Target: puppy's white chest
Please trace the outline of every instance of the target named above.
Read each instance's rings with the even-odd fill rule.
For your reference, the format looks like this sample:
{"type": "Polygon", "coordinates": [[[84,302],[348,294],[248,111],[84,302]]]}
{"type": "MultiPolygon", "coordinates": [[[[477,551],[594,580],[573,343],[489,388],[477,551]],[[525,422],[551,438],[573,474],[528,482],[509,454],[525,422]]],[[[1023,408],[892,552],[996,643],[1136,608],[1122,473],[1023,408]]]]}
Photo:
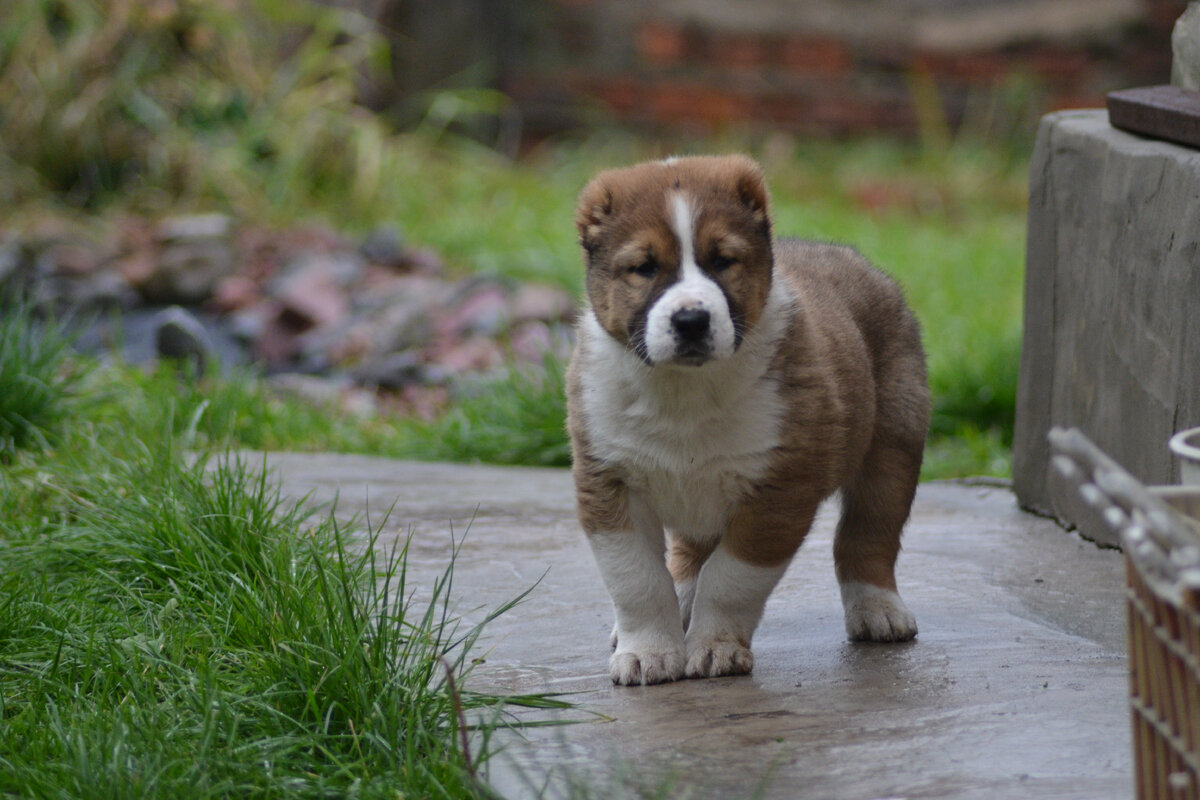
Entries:
{"type": "Polygon", "coordinates": [[[609,367],[589,371],[583,381],[583,403],[594,456],[619,468],[632,490],[642,494],[668,530],[690,538],[704,539],[720,535],[735,503],[749,492],[766,471],[772,451],[779,443],[784,407],[776,380],[763,369],[733,369],[648,371],[608,361],[603,352],[597,352],[595,366],[609,367]]]}
{"type": "Polygon", "coordinates": [[[698,541],[718,538],[724,530],[735,503],[749,492],[763,471],[765,460],[757,456],[743,459],[723,459],[710,463],[704,468],[675,473],[664,470],[643,472],[630,471],[630,489],[641,492],[666,529],[675,534],[698,541]]]}

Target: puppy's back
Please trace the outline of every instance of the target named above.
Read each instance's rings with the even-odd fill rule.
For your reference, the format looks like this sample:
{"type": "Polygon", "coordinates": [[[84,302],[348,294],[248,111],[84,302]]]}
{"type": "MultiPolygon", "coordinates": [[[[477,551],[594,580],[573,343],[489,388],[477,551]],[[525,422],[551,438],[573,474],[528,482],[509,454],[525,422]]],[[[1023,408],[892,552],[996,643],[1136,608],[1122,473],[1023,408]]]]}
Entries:
{"type": "Polygon", "coordinates": [[[917,357],[920,378],[924,379],[924,361],[919,324],[904,300],[903,293],[894,279],[875,267],[855,249],[847,246],[784,237],[775,243],[776,276],[787,280],[805,307],[813,312],[835,316],[847,315],[861,334],[875,365],[908,352],[917,357]]]}

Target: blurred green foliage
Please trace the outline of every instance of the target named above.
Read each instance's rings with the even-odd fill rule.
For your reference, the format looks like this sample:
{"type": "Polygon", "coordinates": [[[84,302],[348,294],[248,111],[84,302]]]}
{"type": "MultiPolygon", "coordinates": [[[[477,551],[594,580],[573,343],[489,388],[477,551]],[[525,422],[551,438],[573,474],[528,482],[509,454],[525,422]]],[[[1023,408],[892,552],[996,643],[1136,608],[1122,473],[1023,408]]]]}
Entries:
{"type": "Polygon", "coordinates": [[[0,202],[14,203],[51,194],[75,206],[94,209],[117,194],[149,208],[206,201],[238,204],[266,198],[362,197],[377,178],[378,143],[386,134],[383,124],[366,116],[356,102],[356,83],[361,73],[386,61],[387,46],[373,31],[370,22],[349,10],[298,0],[8,0],[0,30],[0,202]]]}

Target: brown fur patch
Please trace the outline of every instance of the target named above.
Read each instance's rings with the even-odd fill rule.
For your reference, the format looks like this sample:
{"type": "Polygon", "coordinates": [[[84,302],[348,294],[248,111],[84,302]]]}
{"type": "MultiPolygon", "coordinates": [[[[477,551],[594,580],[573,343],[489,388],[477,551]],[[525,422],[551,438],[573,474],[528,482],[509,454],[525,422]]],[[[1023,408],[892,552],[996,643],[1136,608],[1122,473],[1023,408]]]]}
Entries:
{"type": "Polygon", "coordinates": [[[568,398],[567,426],[572,448],[572,471],[576,489],[577,511],[583,529],[589,534],[601,531],[632,531],[628,499],[628,488],[615,471],[600,462],[591,455],[586,424],[577,406],[579,392],[578,365],[573,361],[567,372],[566,387],[568,398]]]}
{"type": "Polygon", "coordinates": [[[695,579],[704,563],[716,548],[716,542],[698,544],[672,536],[668,553],[667,565],[673,579],[677,583],[683,583],[695,579]]]}

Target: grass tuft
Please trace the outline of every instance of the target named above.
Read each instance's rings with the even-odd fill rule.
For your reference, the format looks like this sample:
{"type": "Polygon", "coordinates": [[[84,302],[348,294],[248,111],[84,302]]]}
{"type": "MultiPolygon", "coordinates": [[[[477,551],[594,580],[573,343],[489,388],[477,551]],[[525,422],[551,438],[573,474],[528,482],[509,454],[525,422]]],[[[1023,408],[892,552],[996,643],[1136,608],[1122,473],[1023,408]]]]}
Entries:
{"type": "Polygon", "coordinates": [[[7,460],[15,450],[31,447],[48,447],[56,437],[70,408],[71,393],[75,380],[66,363],[71,341],[58,323],[51,321],[40,322],[35,319],[30,306],[22,301],[0,309],[0,461],[7,460]]]}
{"type": "Polygon", "coordinates": [[[565,368],[560,362],[548,356],[541,369],[513,368],[474,387],[442,416],[432,422],[410,421],[403,424],[401,442],[394,452],[401,457],[451,461],[470,460],[496,464],[544,466],[566,466],[570,464],[570,447],[565,426],[565,368]]]}

